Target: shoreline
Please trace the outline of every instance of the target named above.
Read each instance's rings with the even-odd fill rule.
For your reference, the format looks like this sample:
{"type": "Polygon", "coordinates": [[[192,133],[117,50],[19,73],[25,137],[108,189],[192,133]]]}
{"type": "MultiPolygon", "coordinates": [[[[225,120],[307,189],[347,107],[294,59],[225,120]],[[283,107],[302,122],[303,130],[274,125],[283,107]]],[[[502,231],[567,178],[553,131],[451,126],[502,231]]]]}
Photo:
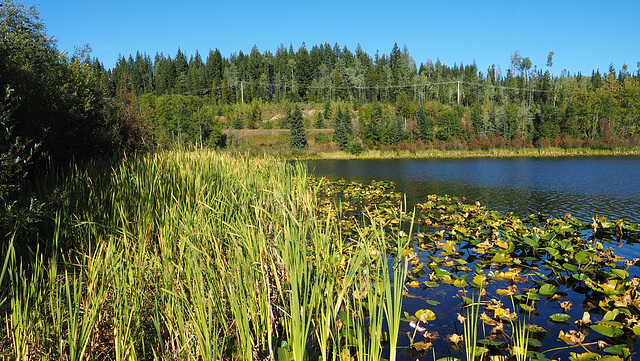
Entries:
{"type": "Polygon", "coordinates": [[[561,157],[565,156],[569,157],[576,156],[623,156],[640,155],[640,148],[593,149],[589,148],[523,148],[519,149],[497,149],[476,151],[454,150],[422,150],[418,151],[402,150],[370,150],[357,155],[345,151],[315,152],[307,154],[289,154],[284,157],[294,160],[338,160],[361,159],[418,159],[441,158],[472,158],[515,157],[561,157]]]}

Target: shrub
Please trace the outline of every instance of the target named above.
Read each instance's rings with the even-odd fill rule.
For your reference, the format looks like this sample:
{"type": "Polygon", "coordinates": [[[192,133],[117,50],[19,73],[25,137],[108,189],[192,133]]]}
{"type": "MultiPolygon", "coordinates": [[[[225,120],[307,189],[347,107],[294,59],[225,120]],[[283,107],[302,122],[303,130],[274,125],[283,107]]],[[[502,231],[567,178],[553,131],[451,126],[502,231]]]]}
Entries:
{"type": "Polygon", "coordinates": [[[347,148],[349,153],[356,155],[358,155],[362,153],[365,149],[364,144],[361,138],[359,137],[355,137],[349,141],[348,146],[347,148]]]}

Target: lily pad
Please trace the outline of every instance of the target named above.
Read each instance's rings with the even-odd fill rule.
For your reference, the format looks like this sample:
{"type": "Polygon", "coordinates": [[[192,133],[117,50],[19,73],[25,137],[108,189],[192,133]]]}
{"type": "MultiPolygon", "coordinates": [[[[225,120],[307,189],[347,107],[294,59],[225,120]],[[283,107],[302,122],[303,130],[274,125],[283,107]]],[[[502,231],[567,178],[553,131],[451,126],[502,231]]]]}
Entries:
{"type": "Polygon", "coordinates": [[[618,337],[624,334],[624,332],[622,329],[614,327],[601,325],[593,325],[589,327],[595,331],[607,337],[618,337]]]}
{"type": "Polygon", "coordinates": [[[590,252],[582,250],[576,253],[575,256],[576,261],[581,264],[587,264],[591,263],[594,257],[594,254],[590,252]]]}
{"type": "Polygon", "coordinates": [[[542,296],[549,297],[553,296],[557,290],[557,287],[554,285],[549,283],[545,283],[540,287],[540,291],[539,292],[542,296]]]}
{"type": "Polygon", "coordinates": [[[494,340],[484,339],[476,341],[479,342],[477,343],[487,346],[492,346],[496,347],[501,345],[503,343],[494,340]]]}
{"type": "Polygon", "coordinates": [[[611,346],[604,349],[603,351],[606,353],[622,356],[624,356],[629,353],[629,346],[626,344],[620,344],[612,346],[611,346]]]}
{"type": "Polygon", "coordinates": [[[567,321],[571,319],[571,316],[565,313],[557,313],[549,316],[552,321],[557,322],[563,322],[567,321]]]}

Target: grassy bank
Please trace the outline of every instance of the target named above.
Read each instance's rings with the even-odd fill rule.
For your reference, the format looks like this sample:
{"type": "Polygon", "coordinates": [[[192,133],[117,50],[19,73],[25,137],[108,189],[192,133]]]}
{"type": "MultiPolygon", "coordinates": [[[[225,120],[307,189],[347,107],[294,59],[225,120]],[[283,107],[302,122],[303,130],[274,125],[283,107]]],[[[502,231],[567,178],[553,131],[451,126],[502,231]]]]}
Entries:
{"type": "Polygon", "coordinates": [[[406,260],[391,279],[387,249],[406,245],[407,238],[387,234],[388,229],[378,222],[357,228],[356,234],[344,237],[338,210],[331,201],[322,205],[322,216],[318,216],[315,190],[309,183],[304,169],[270,157],[250,158],[207,152],[168,152],[125,161],[111,169],[98,164],[74,170],[44,186],[56,189],[56,230],[52,239],[42,239],[30,257],[20,257],[22,240],[13,238],[3,249],[1,317],[7,332],[0,341],[2,358],[17,359],[127,359],[252,359],[275,358],[299,360],[310,358],[334,359],[338,355],[374,360],[381,358],[383,333],[397,340],[399,315],[406,260]]]}
{"type": "Polygon", "coordinates": [[[393,149],[387,150],[368,150],[356,155],[345,151],[339,151],[337,150],[324,152],[320,151],[301,154],[291,154],[292,157],[302,159],[373,159],[396,158],[443,158],[482,157],[548,157],[571,156],[594,156],[617,155],[636,155],[640,154],[640,148],[623,148],[603,149],[581,148],[531,148],[509,149],[496,148],[488,150],[440,150],[436,149],[404,150],[393,149]]]}

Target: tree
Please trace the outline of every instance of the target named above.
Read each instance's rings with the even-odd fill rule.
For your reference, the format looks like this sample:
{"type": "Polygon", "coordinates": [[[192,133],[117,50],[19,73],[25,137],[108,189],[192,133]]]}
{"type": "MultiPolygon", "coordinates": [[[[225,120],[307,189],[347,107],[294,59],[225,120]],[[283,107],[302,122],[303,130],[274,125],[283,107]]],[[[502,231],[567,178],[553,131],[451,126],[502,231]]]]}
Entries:
{"type": "Polygon", "coordinates": [[[93,72],[94,66],[88,56],[88,48],[83,49],[70,58],[56,49],[55,42],[47,33],[35,7],[28,7],[5,0],[0,8],[0,84],[4,86],[8,85],[14,90],[13,95],[20,99],[20,106],[13,112],[12,117],[15,121],[14,136],[32,140],[43,145],[41,149],[49,154],[54,161],[64,162],[73,158],[77,159],[104,153],[112,152],[115,133],[110,129],[112,125],[105,121],[103,109],[104,98],[98,79],[93,72]]]}
{"type": "Polygon", "coordinates": [[[461,125],[459,114],[456,110],[447,110],[441,114],[438,124],[437,138],[443,141],[447,141],[458,135],[459,130],[461,125]]]}
{"type": "Polygon", "coordinates": [[[20,185],[25,179],[27,175],[26,169],[36,154],[39,145],[15,135],[14,130],[14,120],[12,114],[16,106],[16,101],[11,95],[13,91],[8,85],[0,98],[0,134],[1,139],[0,146],[0,239],[4,239],[10,234],[34,221],[38,212],[38,206],[33,197],[26,205],[19,204],[17,195],[20,185]]]}
{"type": "Polygon", "coordinates": [[[315,113],[314,120],[315,120],[314,125],[316,128],[320,129],[324,128],[324,117],[322,111],[318,111],[315,113]]]}
{"type": "Polygon", "coordinates": [[[425,141],[432,141],[435,135],[434,128],[434,120],[430,117],[428,118],[421,104],[420,104],[417,111],[416,116],[420,132],[421,138],[425,141]]]}
{"type": "Polygon", "coordinates": [[[308,145],[304,127],[302,113],[298,105],[296,104],[290,118],[290,147],[295,148],[302,149],[307,147],[308,145]]]}
{"type": "Polygon", "coordinates": [[[333,140],[341,149],[345,149],[348,143],[348,138],[349,140],[350,133],[344,120],[345,119],[341,108],[339,106],[336,114],[336,118],[334,122],[334,133],[333,140]]]}
{"type": "Polygon", "coordinates": [[[553,66],[553,61],[554,51],[551,51],[548,53],[546,65],[547,66],[547,70],[549,70],[549,68],[553,66]]]}

